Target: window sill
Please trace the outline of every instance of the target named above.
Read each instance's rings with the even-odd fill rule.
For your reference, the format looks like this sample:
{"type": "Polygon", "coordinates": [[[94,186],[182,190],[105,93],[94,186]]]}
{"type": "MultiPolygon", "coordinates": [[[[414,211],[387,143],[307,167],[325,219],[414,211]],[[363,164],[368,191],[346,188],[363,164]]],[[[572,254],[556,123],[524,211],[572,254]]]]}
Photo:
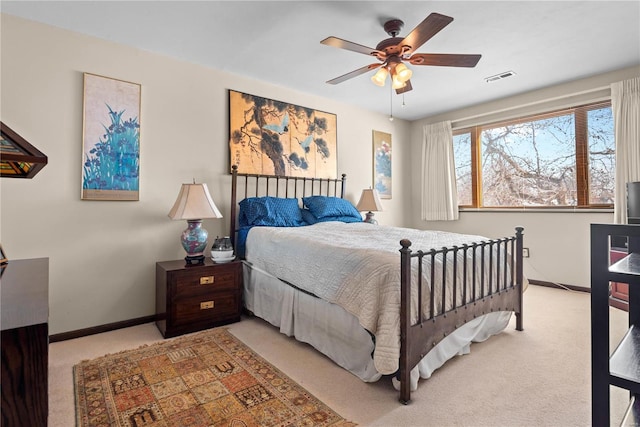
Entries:
{"type": "Polygon", "coordinates": [[[498,208],[496,207],[484,208],[460,207],[459,212],[503,212],[541,213],[614,213],[614,208],[589,208],[567,207],[563,208],[529,207],[498,208]]]}

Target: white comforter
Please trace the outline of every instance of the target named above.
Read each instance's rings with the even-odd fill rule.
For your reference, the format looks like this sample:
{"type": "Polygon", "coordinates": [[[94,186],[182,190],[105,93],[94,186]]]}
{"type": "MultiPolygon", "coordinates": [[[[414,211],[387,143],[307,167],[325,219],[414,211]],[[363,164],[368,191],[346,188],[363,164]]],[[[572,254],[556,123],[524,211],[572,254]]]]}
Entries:
{"type": "MultiPolygon", "coordinates": [[[[409,239],[412,243],[412,250],[427,250],[488,240],[483,236],[466,235],[437,231],[427,231],[385,226],[375,226],[365,223],[324,222],[310,226],[290,228],[276,227],[254,227],[247,235],[245,260],[279,278],[332,303],[336,304],[355,316],[363,327],[375,335],[374,365],[381,374],[394,374],[399,365],[400,339],[400,239],[409,239]]],[[[428,296],[425,295],[423,307],[428,307],[428,296]]],[[[449,291],[448,305],[452,303],[449,291]]],[[[452,263],[447,263],[450,271],[452,263]]]]}

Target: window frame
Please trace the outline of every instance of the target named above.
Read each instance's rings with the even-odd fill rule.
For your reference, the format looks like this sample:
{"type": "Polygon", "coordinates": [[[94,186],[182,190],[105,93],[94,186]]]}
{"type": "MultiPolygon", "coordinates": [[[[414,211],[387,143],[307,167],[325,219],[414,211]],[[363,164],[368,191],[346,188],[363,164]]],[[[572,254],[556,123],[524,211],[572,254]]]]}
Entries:
{"type": "Polygon", "coordinates": [[[478,125],[470,126],[453,130],[453,136],[465,134],[470,134],[471,166],[471,190],[472,204],[458,205],[459,209],[484,209],[488,210],[513,209],[544,210],[613,209],[614,204],[602,204],[590,203],[589,155],[588,122],[587,117],[589,111],[612,106],[610,100],[605,100],[561,109],[478,125]],[[574,114],[576,182],[577,197],[578,201],[577,205],[546,206],[548,205],[530,206],[483,206],[481,151],[480,137],[484,129],[535,121],[568,114],[574,114]]]}

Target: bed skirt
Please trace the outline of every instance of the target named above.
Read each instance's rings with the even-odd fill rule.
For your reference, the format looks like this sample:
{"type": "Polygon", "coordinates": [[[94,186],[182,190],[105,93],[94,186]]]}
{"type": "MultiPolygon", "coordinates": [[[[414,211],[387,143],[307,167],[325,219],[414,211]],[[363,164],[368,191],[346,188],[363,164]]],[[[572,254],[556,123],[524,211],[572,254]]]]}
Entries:
{"type": "MultiPolygon", "coordinates": [[[[285,335],[294,337],[299,341],[307,343],[365,382],[375,382],[383,376],[375,369],[372,355],[374,348],[373,336],[363,328],[355,317],[337,305],[325,301],[292,287],[266,272],[244,261],[244,305],[247,310],[277,327],[285,335]]],[[[432,373],[452,357],[469,353],[471,342],[480,342],[504,330],[508,325],[512,312],[492,312],[465,324],[443,340],[428,353],[411,372],[411,391],[416,390],[419,378],[429,378],[432,373]]],[[[399,382],[393,377],[393,386],[399,390],[399,382]]]]}

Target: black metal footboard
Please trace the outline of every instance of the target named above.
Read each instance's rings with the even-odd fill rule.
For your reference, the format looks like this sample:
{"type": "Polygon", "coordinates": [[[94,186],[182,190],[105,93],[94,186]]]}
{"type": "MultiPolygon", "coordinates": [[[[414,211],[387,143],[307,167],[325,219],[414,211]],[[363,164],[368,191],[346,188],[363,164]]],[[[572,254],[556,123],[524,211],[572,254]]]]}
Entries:
{"type": "Polygon", "coordinates": [[[406,405],[410,400],[410,372],[427,353],[448,335],[464,324],[482,315],[498,311],[514,311],[516,318],[516,330],[523,330],[522,308],[523,292],[523,227],[517,227],[515,236],[435,250],[412,252],[410,240],[401,240],[401,342],[399,372],[400,388],[400,401],[406,405]],[[412,265],[417,267],[417,274],[413,275],[416,283],[412,283],[412,265]],[[412,306],[412,294],[418,298],[412,306]],[[428,306],[423,305],[424,298],[428,298],[428,306]]]}

